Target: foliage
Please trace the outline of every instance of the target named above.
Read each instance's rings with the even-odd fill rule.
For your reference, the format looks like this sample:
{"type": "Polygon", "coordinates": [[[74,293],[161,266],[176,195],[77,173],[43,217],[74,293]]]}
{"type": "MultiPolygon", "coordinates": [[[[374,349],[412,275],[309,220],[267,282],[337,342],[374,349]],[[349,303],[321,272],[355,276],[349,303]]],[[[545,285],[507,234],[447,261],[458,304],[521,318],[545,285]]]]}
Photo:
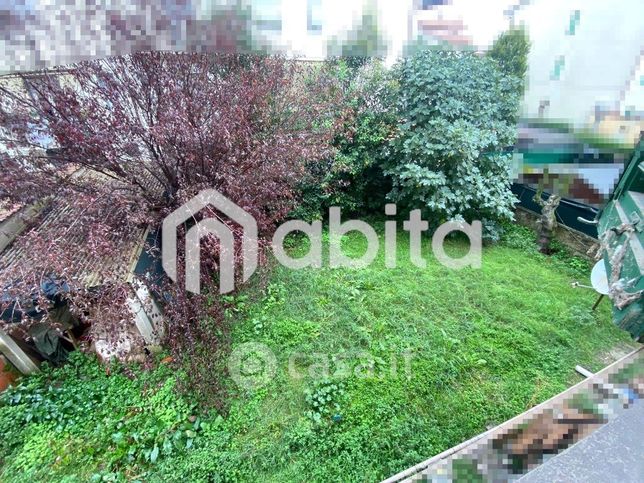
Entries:
{"type": "MultiPolygon", "coordinates": [[[[322,76],[306,84],[307,67],[280,57],[149,52],[79,63],[63,73],[47,72],[37,77],[23,76],[25,92],[1,86],[0,119],[3,127],[0,140],[8,148],[0,153],[3,175],[0,181],[0,199],[18,203],[34,203],[54,195],[56,208],[73,214],[74,224],[64,215],[43,231],[33,230],[14,242],[26,252],[38,255],[2,273],[1,287],[11,286],[11,292],[1,303],[18,301],[25,294],[36,293],[40,311],[50,308],[40,283],[44,276],[61,277],[68,287],[64,294],[78,317],[91,321],[94,330],[114,336],[122,334],[122,321],[132,318],[124,302],[129,293],[124,274],[101,263],[102,291],[89,291],[81,284],[89,260],[122,260],[125,249],[142,227],[158,228],[164,217],[205,188],[215,188],[249,213],[258,224],[261,247],[265,246],[277,223],[289,213],[295,203],[295,187],[303,177],[305,161],[313,163],[330,157],[342,117],[328,114],[338,107],[334,79],[322,76]],[[85,256],[69,257],[69,253],[81,253],[85,256]]],[[[177,360],[216,348],[217,325],[222,321],[222,308],[217,300],[203,296],[188,297],[183,289],[183,268],[175,285],[152,288],[164,293],[166,319],[171,321],[166,333],[177,360]]],[[[210,235],[201,242],[202,293],[216,292],[220,243],[210,235]]],[[[236,240],[235,260],[240,263],[242,228],[210,206],[196,216],[220,218],[232,231],[236,240]]],[[[177,266],[185,267],[182,244],[188,222],[179,228],[177,266]]],[[[199,374],[199,363],[189,375],[199,374]]]]}
{"type": "MultiPolygon", "coordinates": [[[[171,391],[172,382],[183,378],[162,365],[131,380],[123,369],[111,368],[109,376],[97,363],[74,356],[71,365],[23,380],[32,396],[29,403],[0,406],[0,430],[6,435],[0,446],[4,481],[87,481],[95,473],[121,482],[127,479],[155,482],[170,481],[350,481],[381,480],[438,453],[553,396],[578,380],[574,368],[578,363],[594,371],[605,365],[604,354],[617,344],[627,345],[628,336],[612,324],[609,304],[598,306],[593,324],[579,323],[578,314],[594,302],[594,293],[570,287],[571,275],[555,259],[538,254],[532,233],[532,249],[528,250],[529,232],[508,225],[504,242],[484,249],[482,270],[452,271],[440,266],[432,257],[428,242],[422,247],[429,266],[421,270],[409,262],[409,235],[399,232],[397,270],[385,270],[382,251],[372,266],[362,270],[332,269],[292,271],[278,266],[262,295],[242,294],[224,300],[232,325],[232,345],[255,342],[267,345],[277,357],[277,372],[267,386],[252,393],[229,387],[226,414],[204,413],[171,391]],[[324,353],[333,367],[342,356],[355,367],[364,353],[384,369],[359,377],[313,377],[305,369],[324,353]],[[167,455],[162,441],[183,430],[181,446],[188,446],[184,426],[195,415],[201,421],[191,448],[176,448],[167,455]],[[131,461],[127,449],[111,439],[120,431],[135,450],[131,461]],[[289,357],[299,353],[298,378],[288,375],[289,357]],[[147,460],[145,450],[153,451],[155,442],[160,451],[156,463],[147,460]],[[308,414],[321,406],[320,424],[308,414]],[[89,406],[74,407],[78,400],[90,400],[89,406]],[[144,443],[137,443],[133,434],[145,435],[144,443]],[[403,355],[411,353],[408,372],[403,355]],[[506,242],[520,239],[515,249],[506,242]],[[29,411],[37,415],[26,423],[29,411]]],[[[359,234],[349,234],[344,245],[348,253],[362,254],[366,243],[359,234]]],[[[290,249],[294,255],[306,251],[305,239],[297,238],[290,249]]],[[[460,253],[465,248],[459,240],[448,241],[447,253],[460,253]]]]}
{"type": "MultiPolygon", "coordinates": [[[[13,102],[11,110],[3,113],[14,129],[3,140],[15,149],[2,157],[7,176],[3,177],[2,196],[17,201],[34,201],[55,191],[51,187],[66,181],[70,167],[81,166],[119,181],[124,195],[141,204],[140,208],[148,216],[176,207],[204,186],[217,188],[256,217],[260,231],[266,231],[290,209],[290,191],[300,172],[302,159],[317,160],[329,151],[327,142],[335,132],[320,121],[332,97],[325,86],[307,84],[308,96],[294,92],[295,81],[303,74],[297,64],[275,57],[201,55],[153,52],[77,64],[63,80],[49,72],[42,80],[24,79],[34,98],[3,89],[3,95],[13,102]],[[57,149],[55,155],[43,159],[41,147],[33,142],[33,131],[52,140],[57,149]],[[27,185],[43,185],[37,192],[24,192],[27,185]],[[316,97],[316,89],[329,95],[316,97]]],[[[97,189],[95,180],[83,180],[90,188],[97,189]]]]}
{"type": "MultiPolygon", "coordinates": [[[[550,255],[553,263],[572,274],[583,277],[587,277],[592,267],[588,259],[577,256],[572,254],[571,250],[557,239],[551,240],[551,250],[550,255]]],[[[506,246],[520,250],[527,254],[532,254],[538,249],[537,238],[535,231],[525,226],[507,223],[502,224],[503,233],[501,237],[502,243],[506,246]]]]}
{"type": "Polygon", "coordinates": [[[382,35],[379,28],[377,3],[372,0],[368,0],[362,13],[359,24],[345,34],[346,38],[342,39],[334,38],[329,42],[328,51],[332,56],[338,56],[346,60],[349,66],[355,68],[359,68],[369,61],[369,59],[378,58],[382,59],[386,55],[387,44],[382,35]]]}
{"type": "Polygon", "coordinates": [[[331,418],[335,421],[341,421],[340,408],[340,401],[345,393],[345,384],[340,381],[333,381],[329,379],[315,381],[314,388],[305,390],[305,400],[309,408],[307,415],[314,423],[320,423],[325,419],[331,418]]]}
{"type": "MultiPolygon", "coordinates": [[[[63,195],[79,212],[80,237],[28,241],[38,254],[32,279],[44,270],[63,273],[70,270],[56,255],[82,246],[108,257],[118,252],[101,234],[127,235],[126,227],[159,223],[163,216],[204,187],[215,187],[256,217],[264,242],[285,215],[313,218],[331,204],[352,212],[380,210],[388,191],[392,199],[430,211],[436,221],[455,218],[484,219],[487,238],[502,243],[485,249],[482,270],[449,271],[437,263],[424,246],[428,269],[421,270],[409,262],[408,233],[398,233],[398,270],[385,270],[383,253],[366,270],[330,269],[293,271],[276,267],[271,283],[223,298],[215,295],[216,261],[202,264],[207,287],[203,296],[187,297],[179,285],[164,287],[172,368],[161,362],[150,372],[117,364],[104,366],[76,352],[62,369],[45,368],[2,396],[0,404],[0,479],[11,481],[208,481],[379,480],[429,457],[558,393],[573,381],[576,363],[592,368],[602,363],[602,352],[627,338],[612,323],[607,305],[590,314],[594,295],[570,287],[570,274],[580,274],[584,264],[557,246],[551,259],[537,253],[533,231],[509,224],[512,206],[506,149],[513,142],[520,81],[499,71],[496,61],[459,52],[420,52],[389,74],[378,61],[335,62],[305,71],[284,59],[156,53],[79,64],[62,84],[47,74],[40,80],[26,79],[33,96],[22,98],[4,91],[2,120],[16,128],[3,140],[13,151],[1,158],[6,176],[0,182],[0,197],[27,203],[52,194],[63,195]],[[255,391],[238,390],[225,372],[229,348],[248,342],[265,344],[276,354],[277,372],[267,386],[255,391]],[[80,163],[95,179],[67,176],[80,163]],[[45,159],[40,143],[50,137],[57,147],[45,159]],[[322,357],[327,370],[321,375],[310,370],[322,357]],[[220,413],[204,409],[213,393],[220,413]],[[293,353],[297,376],[288,373],[293,353]]],[[[126,320],[110,306],[128,296],[121,285],[95,299],[106,319],[126,320]]],[[[362,254],[366,246],[362,237],[353,233],[343,240],[346,253],[362,254]]],[[[294,237],[288,244],[293,254],[306,252],[306,239],[294,237]]],[[[216,260],[217,242],[204,240],[205,259],[216,260]]],[[[457,255],[467,249],[459,239],[448,241],[448,252],[457,255]]],[[[221,214],[205,209],[204,216],[221,214]]]]}
{"type": "Polygon", "coordinates": [[[392,177],[393,189],[390,196],[393,200],[406,203],[415,208],[423,208],[432,215],[436,223],[450,219],[485,219],[492,220],[513,219],[512,209],[515,199],[510,190],[510,154],[505,151],[515,140],[518,105],[517,80],[500,72],[493,61],[468,53],[440,51],[424,51],[398,65],[400,84],[398,107],[401,122],[398,135],[390,145],[389,154],[383,162],[386,174],[392,177]]]}
{"type": "Polygon", "coordinates": [[[64,367],[53,369],[45,365],[41,373],[22,380],[17,387],[9,389],[2,395],[0,409],[0,428],[3,434],[0,450],[2,456],[4,481],[16,481],[18,473],[26,481],[42,480],[64,475],[88,481],[93,474],[124,474],[125,469],[136,464],[144,467],[189,449],[201,432],[201,418],[194,413],[194,406],[177,395],[174,390],[176,375],[163,365],[150,374],[116,365],[105,368],[94,360],[76,351],[64,367]]]}
{"type": "Polygon", "coordinates": [[[555,239],[551,241],[550,246],[552,257],[564,266],[574,272],[581,273],[588,273],[592,267],[591,263],[586,259],[572,254],[570,249],[563,244],[559,240],[555,239]]]}
{"type": "Polygon", "coordinates": [[[536,237],[535,231],[525,226],[508,223],[503,223],[504,232],[502,239],[503,243],[508,247],[519,250],[524,253],[533,253],[537,250],[536,237]]]}
{"type": "Polygon", "coordinates": [[[343,90],[343,103],[351,113],[341,112],[344,123],[339,135],[334,139],[335,155],[324,162],[308,163],[308,177],[300,187],[301,191],[300,203],[290,216],[301,219],[317,219],[324,215],[330,206],[340,206],[345,213],[362,214],[382,211],[386,194],[390,189],[390,182],[385,177],[380,166],[383,149],[393,135],[397,118],[393,108],[396,97],[396,81],[379,60],[368,60],[360,67],[351,67],[345,58],[328,62],[325,67],[327,74],[335,78],[343,90]]]}
{"type": "Polygon", "coordinates": [[[518,28],[513,28],[503,33],[497,38],[492,47],[486,55],[497,61],[504,72],[521,80],[521,92],[523,92],[524,81],[528,66],[528,56],[530,49],[530,42],[526,31],[523,26],[518,28]]]}
{"type": "Polygon", "coordinates": [[[483,226],[483,235],[482,233],[483,242],[487,244],[494,244],[499,242],[503,236],[504,232],[503,224],[495,220],[482,219],[481,221],[483,226]]]}

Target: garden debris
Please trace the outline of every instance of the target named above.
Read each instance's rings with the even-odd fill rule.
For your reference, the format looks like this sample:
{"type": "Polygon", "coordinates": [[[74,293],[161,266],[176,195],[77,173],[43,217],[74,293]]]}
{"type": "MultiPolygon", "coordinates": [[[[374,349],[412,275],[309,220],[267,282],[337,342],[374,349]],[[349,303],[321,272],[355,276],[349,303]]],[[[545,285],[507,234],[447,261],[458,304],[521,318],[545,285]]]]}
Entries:
{"type": "Polygon", "coordinates": [[[518,430],[505,436],[496,442],[495,448],[503,451],[509,456],[514,467],[527,468],[536,464],[543,455],[555,453],[567,447],[575,441],[577,435],[588,430],[587,425],[597,425],[604,422],[602,417],[594,414],[586,413],[566,406],[560,413],[548,412],[543,413],[528,423],[527,427],[518,430]]]}
{"type": "Polygon", "coordinates": [[[48,324],[41,322],[31,326],[29,330],[29,335],[32,339],[37,350],[45,359],[55,365],[61,364],[67,359],[69,351],[62,345],[59,333],[48,324]]]}
{"type": "Polygon", "coordinates": [[[586,378],[592,377],[594,374],[586,369],[579,365],[578,364],[575,368],[576,372],[577,372],[586,378]]]}

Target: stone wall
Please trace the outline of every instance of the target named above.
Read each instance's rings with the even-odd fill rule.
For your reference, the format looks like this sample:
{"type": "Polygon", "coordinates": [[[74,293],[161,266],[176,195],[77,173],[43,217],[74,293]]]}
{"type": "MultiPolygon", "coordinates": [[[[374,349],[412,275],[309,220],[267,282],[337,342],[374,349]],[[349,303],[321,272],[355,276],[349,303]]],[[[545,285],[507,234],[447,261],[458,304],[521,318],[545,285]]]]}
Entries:
{"type": "MultiPolygon", "coordinates": [[[[590,258],[587,253],[590,248],[597,243],[597,240],[585,234],[558,223],[555,234],[555,239],[570,249],[573,254],[590,260],[590,258]]],[[[530,228],[537,232],[538,228],[537,222],[539,215],[521,207],[517,207],[515,211],[515,218],[517,223],[530,228]]]]}

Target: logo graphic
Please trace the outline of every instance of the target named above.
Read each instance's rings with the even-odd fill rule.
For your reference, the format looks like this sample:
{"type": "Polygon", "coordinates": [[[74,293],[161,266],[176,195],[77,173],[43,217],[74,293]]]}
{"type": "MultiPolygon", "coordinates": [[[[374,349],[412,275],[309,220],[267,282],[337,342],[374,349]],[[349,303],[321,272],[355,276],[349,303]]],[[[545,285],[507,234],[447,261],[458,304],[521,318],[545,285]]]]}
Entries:
{"type": "MultiPolygon", "coordinates": [[[[177,282],[177,227],[190,219],[194,219],[198,212],[207,206],[211,206],[238,224],[243,228],[242,245],[243,269],[243,281],[247,281],[257,268],[258,256],[258,238],[256,221],[250,214],[214,189],[209,189],[203,191],[165,218],[162,228],[162,265],[170,279],[177,282]]],[[[234,290],[235,281],[234,264],[234,235],[224,223],[214,218],[206,218],[191,226],[186,234],[185,261],[185,287],[187,291],[198,294],[200,290],[200,239],[207,234],[214,235],[220,242],[220,251],[219,258],[220,272],[219,293],[224,294],[234,290]]]]}
{"type": "Polygon", "coordinates": [[[263,387],[269,383],[275,376],[277,368],[277,360],[275,354],[265,345],[260,343],[250,342],[241,345],[234,349],[228,361],[228,370],[231,377],[238,386],[250,391],[263,387]]]}
{"type": "MultiPolygon", "coordinates": [[[[243,282],[247,281],[256,270],[258,263],[258,230],[256,220],[247,212],[213,188],[203,191],[175,211],[164,220],[162,230],[162,264],[168,276],[176,283],[178,278],[177,255],[177,227],[192,219],[195,223],[189,227],[185,236],[185,290],[194,293],[200,293],[200,239],[207,235],[214,235],[219,241],[219,292],[223,294],[232,292],[235,288],[235,236],[228,226],[217,216],[197,221],[196,214],[205,207],[212,207],[243,228],[241,243],[243,269],[243,282]]],[[[329,207],[329,265],[332,269],[341,267],[356,269],[368,266],[376,260],[380,247],[379,236],[373,227],[361,220],[341,220],[341,208],[329,207]],[[350,232],[360,232],[367,241],[367,250],[359,257],[344,255],[341,245],[342,238],[350,232]]],[[[321,221],[307,222],[300,220],[290,220],[278,227],[274,233],[271,245],[276,259],[284,266],[297,270],[309,267],[322,268],[323,225],[321,221]],[[300,232],[308,238],[310,247],[307,254],[294,259],[284,248],[285,237],[294,232],[300,232]]],[[[467,267],[481,268],[482,246],[482,223],[476,220],[469,224],[462,220],[444,223],[436,229],[432,237],[432,250],[437,261],[448,268],[459,270],[467,267]],[[446,253],[443,246],[447,236],[454,232],[462,232],[469,240],[470,247],[467,254],[459,258],[453,258],[446,253]]],[[[409,220],[404,221],[403,230],[409,232],[410,248],[409,255],[412,263],[419,268],[426,268],[427,262],[422,254],[422,233],[429,231],[429,223],[422,219],[420,208],[409,212],[409,220]]],[[[385,266],[391,269],[396,268],[397,250],[397,221],[390,219],[385,222],[384,238],[385,266]]],[[[395,216],[397,212],[396,204],[386,204],[385,209],[386,216],[395,216]]]]}

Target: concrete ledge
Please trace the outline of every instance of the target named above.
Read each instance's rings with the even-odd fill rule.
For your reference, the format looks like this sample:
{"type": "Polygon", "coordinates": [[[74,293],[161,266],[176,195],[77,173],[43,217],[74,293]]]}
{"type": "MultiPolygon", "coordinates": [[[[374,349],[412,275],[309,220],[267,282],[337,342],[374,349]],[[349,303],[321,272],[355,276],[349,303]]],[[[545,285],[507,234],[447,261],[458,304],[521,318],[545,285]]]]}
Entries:
{"type": "Polygon", "coordinates": [[[430,468],[464,454],[471,455],[474,450],[507,433],[523,423],[527,423],[546,410],[551,410],[560,406],[574,395],[591,390],[593,386],[604,384],[611,375],[640,357],[644,357],[644,347],[640,347],[634,351],[586,379],[557,395],[519,415],[497,426],[435,456],[395,475],[383,481],[382,483],[393,483],[403,481],[412,481],[421,477],[420,473],[426,472],[430,468]]]}

